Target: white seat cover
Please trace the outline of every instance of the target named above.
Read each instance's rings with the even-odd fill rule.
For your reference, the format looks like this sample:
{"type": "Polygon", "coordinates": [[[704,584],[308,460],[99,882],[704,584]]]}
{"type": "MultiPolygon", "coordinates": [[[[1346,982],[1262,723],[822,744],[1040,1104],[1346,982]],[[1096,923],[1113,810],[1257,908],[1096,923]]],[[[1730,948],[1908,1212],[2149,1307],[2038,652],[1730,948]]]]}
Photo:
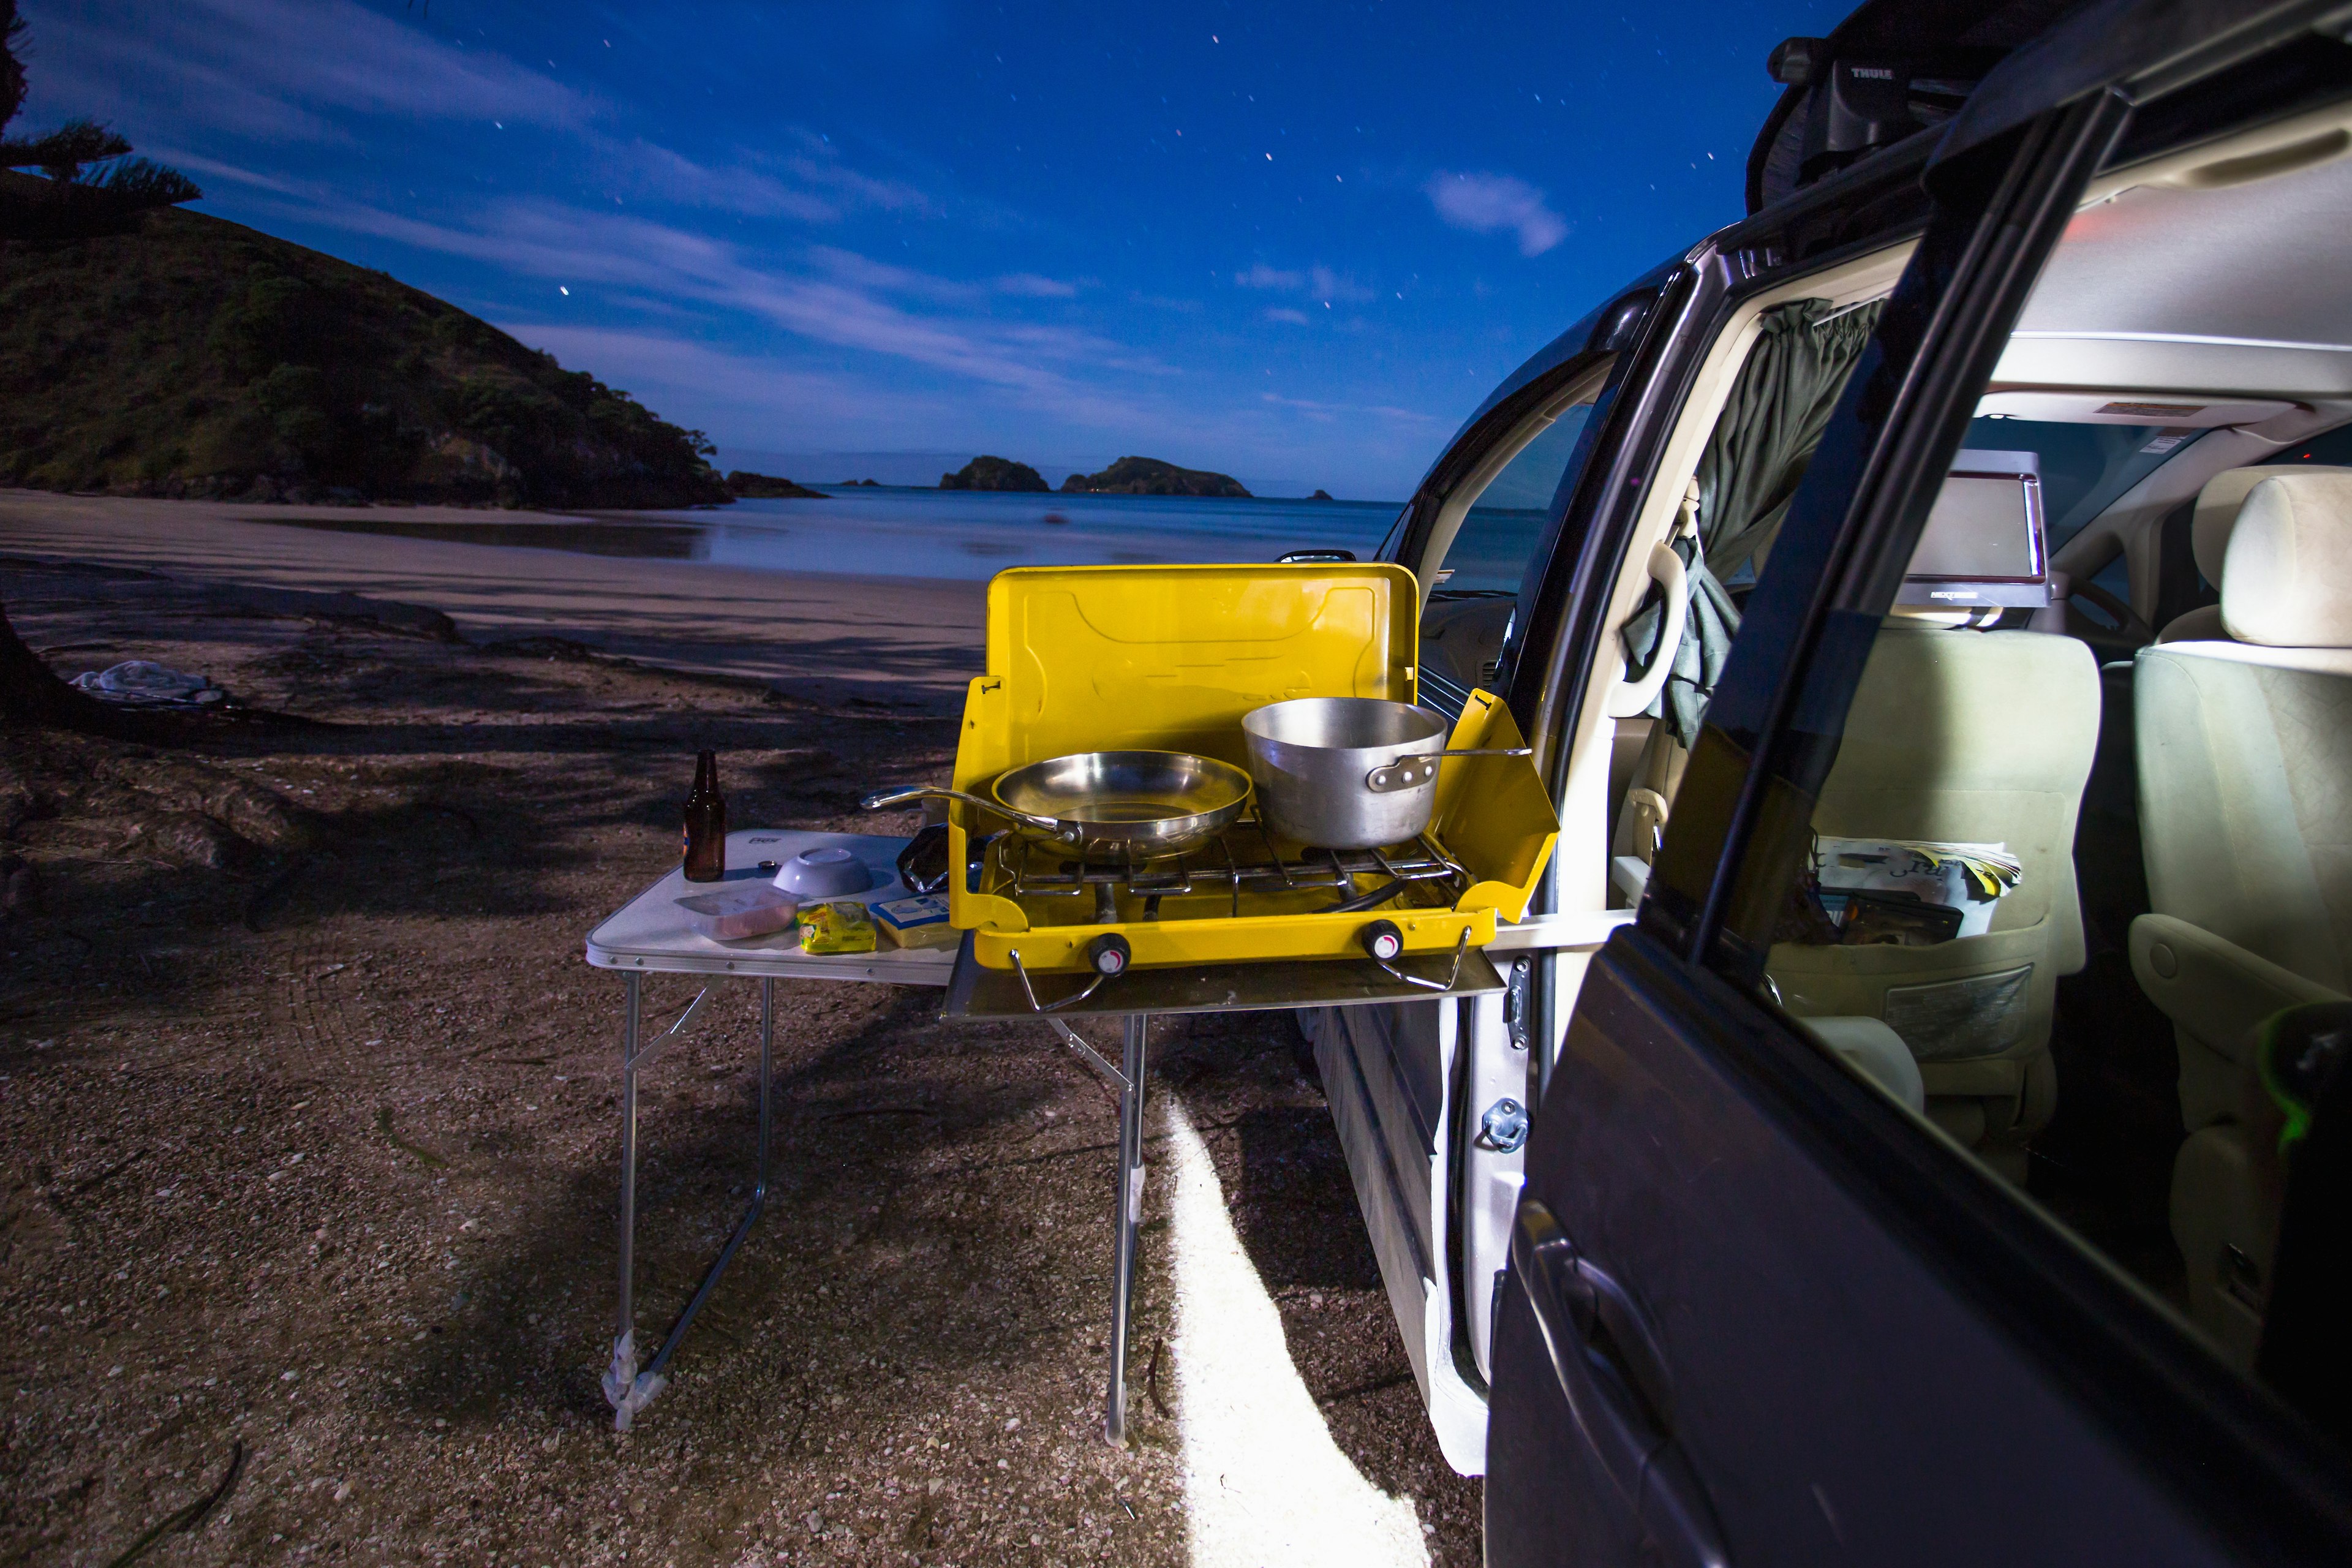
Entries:
{"type": "Polygon", "coordinates": [[[2228,531],[2221,571],[2221,617],[2233,641],[2180,640],[2141,650],[2134,673],[2142,839],[2153,912],[2135,922],[2130,945],[2135,978],[2176,1026],[2183,1122],[2191,1134],[2176,1167],[2172,1225],[2188,1267],[2192,1310],[2202,1326],[2239,1360],[2250,1359],[2259,1329],[2259,1294],[2275,1216],[2252,1180],[2237,1122],[2252,1084],[2245,1056],[2255,1026],[2278,1008],[2352,990],[2352,470],[2287,468],[2255,476],[2228,531]]]}

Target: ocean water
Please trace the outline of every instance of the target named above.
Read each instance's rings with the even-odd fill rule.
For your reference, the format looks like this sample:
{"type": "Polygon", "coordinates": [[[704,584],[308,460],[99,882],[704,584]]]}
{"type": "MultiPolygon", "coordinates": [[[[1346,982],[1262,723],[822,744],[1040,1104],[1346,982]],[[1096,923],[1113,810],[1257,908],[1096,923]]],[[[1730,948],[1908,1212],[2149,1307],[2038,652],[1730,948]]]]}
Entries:
{"type": "Polygon", "coordinates": [[[695,531],[682,558],[733,566],[819,573],[981,581],[1012,566],[1265,561],[1301,549],[1341,548],[1369,559],[1401,510],[1399,503],[975,492],[894,488],[821,487],[824,500],[744,500],[728,508],[643,514],[695,531]]]}
{"type": "MultiPolygon", "coordinates": [[[[1371,560],[1402,509],[1397,503],[958,492],[910,488],[824,487],[822,500],[745,500],[730,507],[561,518],[493,512],[457,521],[388,519],[362,508],[301,517],[250,519],[298,528],[821,574],[982,581],[1013,566],[1269,562],[1300,549],[1346,549],[1371,560]]],[[[1440,581],[1454,590],[1513,591],[1546,525],[1543,508],[1477,506],[1472,507],[1447,552],[1440,581]]]]}

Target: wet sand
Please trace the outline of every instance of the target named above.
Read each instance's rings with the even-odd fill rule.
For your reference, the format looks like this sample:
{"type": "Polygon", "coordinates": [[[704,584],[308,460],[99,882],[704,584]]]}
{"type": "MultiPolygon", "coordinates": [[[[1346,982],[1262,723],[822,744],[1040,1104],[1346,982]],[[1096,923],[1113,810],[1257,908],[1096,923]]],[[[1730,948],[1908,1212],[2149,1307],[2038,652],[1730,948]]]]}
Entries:
{"type": "MultiPolygon", "coordinates": [[[[964,682],[982,668],[985,584],[886,577],[814,576],[657,559],[626,558],[295,526],[302,521],[503,525],[560,531],[588,520],[581,516],[443,508],[309,508],[128,499],[0,489],[0,555],[51,563],[71,562],[160,574],[184,582],[344,593],[432,606],[447,614],[468,641],[549,635],[666,668],[768,681],[792,695],[818,702],[853,697],[903,711],[958,712],[964,682]]],[[[651,527],[628,513],[611,517],[651,527]]]]}

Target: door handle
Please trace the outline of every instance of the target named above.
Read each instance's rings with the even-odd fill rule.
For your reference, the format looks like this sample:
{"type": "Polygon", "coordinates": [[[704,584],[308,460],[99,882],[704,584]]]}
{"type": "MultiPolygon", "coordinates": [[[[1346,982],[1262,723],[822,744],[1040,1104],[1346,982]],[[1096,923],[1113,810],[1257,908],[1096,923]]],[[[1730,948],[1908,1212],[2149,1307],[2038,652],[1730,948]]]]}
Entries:
{"type": "Polygon", "coordinates": [[[1534,1314],[1552,1371],[1582,1436],[1649,1537],[1671,1562],[1691,1568],[1727,1568],[1729,1560],[1713,1509],[1670,1430],[1671,1386],[1657,1341],[1630,1294],[1613,1278],[1580,1254],[1548,1206],[1529,1196],[1518,1205],[1511,1240],[1511,1260],[1534,1314]]]}

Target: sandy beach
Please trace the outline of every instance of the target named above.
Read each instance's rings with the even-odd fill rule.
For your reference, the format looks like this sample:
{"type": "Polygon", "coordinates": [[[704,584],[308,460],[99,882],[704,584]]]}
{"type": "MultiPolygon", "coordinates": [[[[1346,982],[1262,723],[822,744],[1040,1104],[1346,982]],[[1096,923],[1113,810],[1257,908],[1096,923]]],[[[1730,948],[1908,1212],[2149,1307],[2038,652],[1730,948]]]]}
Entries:
{"type": "Polygon", "coordinates": [[[303,521],[538,524],[552,529],[583,521],[583,516],[445,508],[313,508],[75,496],[0,489],[0,555],[163,574],[184,582],[341,593],[431,606],[446,614],[468,640],[549,635],[667,668],[761,680],[812,701],[851,696],[907,711],[957,712],[964,681],[980,670],[983,639],[984,584],[885,577],[822,576],[300,528],[303,521]]]}
{"type": "MultiPolygon", "coordinates": [[[[286,529],[257,509],[0,493],[0,599],[26,639],[65,673],[140,657],[205,673],[267,714],[168,749],[26,731],[0,732],[0,1315],[13,1325],[0,1466],[0,1561],[104,1566],[152,1534],[144,1563],[1179,1564],[1325,1560],[1376,1519],[1380,1547],[1349,1562],[1476,1563],[1480,1489],[1446,1470],[1419,1406],[1325,1107],[1280,1015],[1160,1024],[1129,1448],[1098,1435],[1115,1100],[1041,1027],[943,1024],[929,993],[809,982],[781,984],[775,1186],[764,1218],[635,1432],[616,1436],[597,1384],[612,1336],[619,982],[582,963],[582,935],[673,861],[694,748],[719,748],[734,824],[904,832],[856,808],[865,790],[945,773],[961,679],[980,662],[978,587],[808,577],[286,529]],[[1237,1459],[1220,1432],[1264,1437],[1268,1397],[1299,1425],[1304,1480],[1237,1459]]],[[[744,1201],[751,1146],[757,991],[740,986],[647,1077],[639,1249],[640,1327],[665,1328],[744,1201]]],[[[648,1017],[666,1024],[694,993],[683,977],[649,979],[648,1017]]]]}

